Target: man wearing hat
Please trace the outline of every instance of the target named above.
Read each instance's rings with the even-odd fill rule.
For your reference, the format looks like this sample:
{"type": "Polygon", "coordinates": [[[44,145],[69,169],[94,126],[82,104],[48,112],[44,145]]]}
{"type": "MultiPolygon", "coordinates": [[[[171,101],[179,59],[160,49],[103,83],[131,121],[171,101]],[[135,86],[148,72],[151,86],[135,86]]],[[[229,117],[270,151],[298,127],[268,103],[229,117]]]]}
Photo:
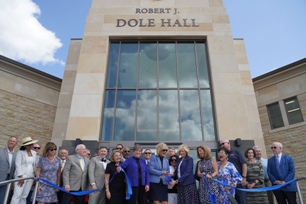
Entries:
{"type": "MultiPolygon", "coordinates": [[[[14,150],[14,149],[17,144],[17,138],[13,136],[9,138],[9,139],[7,142],[7,147],[0,149],[0,164],[1,168],[0,169],[0,182],[7,180],[9,180],[13,178],[13,174],[15,170],[15,163],[16,153],[14,150]]],[[[6,190],[7,185],[2,185],[4,186],[0,186],[0,203],[4,203],[3,202],[5,196],[6,190]]]]}
{"type": "MultiPolygon", "coordinates": [[[[17,152],[15,164],[15,178],[21,178],[34,177],[35,173],[36,163],[36,152],[32,150],[32,148],[33,144],[37,142],[39,140],[34,140],[30,137],[25,137],[27,138],[22,139],[22,143],[21,146],[20,151],[17,152]]],[[[14,192],[12,199],[11,204],[26,204],[26,199],[33,183],[33,179],[30,179],[26,180],[22,180],[15,183],[14,192]]]]}

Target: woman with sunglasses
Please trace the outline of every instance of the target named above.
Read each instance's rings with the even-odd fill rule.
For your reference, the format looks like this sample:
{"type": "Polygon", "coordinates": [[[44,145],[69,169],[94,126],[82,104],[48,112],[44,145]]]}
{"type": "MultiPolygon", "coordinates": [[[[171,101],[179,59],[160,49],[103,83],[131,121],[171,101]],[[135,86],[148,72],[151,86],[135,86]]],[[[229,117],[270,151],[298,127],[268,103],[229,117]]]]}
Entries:
{"type": "Polygon", "coordinates": [[[150,177],[150,200],[154,200],[153,201],[154,204],[159,204],[160,202],[163,204],[167,204],[168,202],[168,184],[165,178],[165,177],[169,172],[169,163],[167,157],[166,159],[166,154],[168,150],[168,146],[164,143],[160,143],[156,145],[156,155],[152,156],[151,155],[149,167],[150,177]]]}
{"type": "MultiPolygon", "coordinates": [[[[61,167],[61,159],[56,156],[57,154],[57,146],[52,142],[48,142],[45,146],[45,147],[43,151],[43,155],[39,160],[36,169],[36,176],[37,178],[41,178],[49,181],[54,184],[59,185],[60,185],[61,167]]],[[[39,182],[37,197],[36,196],[36,200],[39,204],[50,203],[54,203],[58,202],[57,196],[57,192],[58,190],[45,183],[42,181],[39,182]]]]}
{"type": "MultiPolygon", "coordinates": [[[[168,204],[177,204],[177,187],[175,184],[172,188],[171,185],[168,185],[168,204]]],[[[170,175],[174,175],[174,173],[176,169],[176,163],[178,159],[178,156],[176,155],[174,155],[169,158],[170,171],[170,175]]]]}
{"type": "MultiPolygon", "coordinates": [[[[30,137],[25,137],[27,138],[22,139],[22,146],[20,147],[20,151],[17,152],[15,163],[15,178],[21,178],[34,177],[34,175],[36,164],[36,152],[32,150],[33,144],[37,142],[39,140],[34,140],[30,137]]],[[[14,192],[11,202],[11,204],[26,204],[26,199],[33,183],[33,179],[28,179],[30,180],[22,180],[15,183],[14,192]]]]}

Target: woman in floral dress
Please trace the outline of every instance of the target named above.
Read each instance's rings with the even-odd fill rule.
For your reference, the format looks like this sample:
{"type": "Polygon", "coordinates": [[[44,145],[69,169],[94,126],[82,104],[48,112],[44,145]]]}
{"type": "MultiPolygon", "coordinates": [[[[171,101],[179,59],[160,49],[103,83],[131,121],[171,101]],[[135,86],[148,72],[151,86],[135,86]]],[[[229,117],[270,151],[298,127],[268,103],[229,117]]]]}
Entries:
{"type": "MultiPolygon", "coordinates": [[[[242,177],[241,176],[235,167],[233,163],[232,163],[227,160],[228,158],[229,151],[225,148],[221,148],[218,152],[218,157],[220,161],[218,163],[218,180],[226,184],[236,187],[236,185],[242,181],[242,177]]],[[[217,198],[217,203],[220,204],[230,204],[229,196],[233,196],[234,198],[235,193],[235,189],[221,185],[219,185],[219,194],[217,198]]]]}
{"type": "Polygon", "coordinates": [[[215,157],[212,156],[210,148],[206,146],[200,146],[198,147],[197,148],[197,155],[200,160],[200,163],[198,167],[197,172],[198,177],[200,177],[199,187],[198,192],[199,190],[199,196],[200,204],[209,204],[212,202],[209,200],[210,194],[214,195],[212,199],[216,200],[214,199],[218,196],[219,192],[219,189],[218,184],[211,179],[212,178],[217,176],[218,174],[218,166],[215,157]],[[205,181],[202,176],[202,175],[205,176],[205,181]],[[206,185],[208,185],[209,189],[208,189],[206,185]]]}
{"type": "MultiPolygon", "coordinates": [[[[54,184],[59,185],[60,185],[61,166],[61,162],[60,160],[56,155],[57,150],[57,146],[52,142],[48,142],[45,147],[45,148],[43,152],[43,156],[39,158],[39,161],[37,165],[36,172],[36,177],[38,178],[42,178],[49,181],[54,184]]],[[[57,195],[57,191],[59,191],[48,184],[47,184],[42,181],[39,182],[38,193],[36,199],[36,200],[39,204],[50,203],[54,203],[58,202],[57,195]]]]}

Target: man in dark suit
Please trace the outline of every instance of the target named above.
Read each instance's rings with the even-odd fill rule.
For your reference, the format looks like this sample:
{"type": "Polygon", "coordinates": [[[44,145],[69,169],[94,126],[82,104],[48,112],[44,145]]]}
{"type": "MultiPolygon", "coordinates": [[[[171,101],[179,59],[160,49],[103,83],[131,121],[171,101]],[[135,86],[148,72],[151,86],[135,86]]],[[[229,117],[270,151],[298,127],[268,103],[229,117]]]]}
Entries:
{"type": "MultiPolygon", "coordinates": [[[[0,149],[0,182],[7,180],[13,179],[15,168],[15,163],[16,153],[14,150],[14,149],[17,144],[17,138],[13,136],[9,138],[9,139],[7,142],[7,147],[0,149]]],[[[0,203],[3,203],[6,191],[7,186],[5,184],[4,186],[0,186],[0,203]]]]}
{"type": "MultiPolygon", "coordinates": [[[[284,184],[289,181],[294,179],[295,175],[295,169],[293,159],[289,156],[286,155],[282,153],[282,144],[278,142],[273,142],[271,148],[273,152],[274,156],[269,159],[268,162],[267,172],[270,180],[273,185],[284,184]]],[[[273,192],[277,200],[278,204],[286,204],[288,200],[288,204],[296,204],[296,193],[297,191],[296,182],[293,182],[289,184],[278,190],[274,190],[273,192]]]]}
{"type": "MultiPolygon", "coordinates": [[[[86,157],[86,149],[85,145],[81,144],[80,144],[76,146],[76,153],[77,154],[68,156],[62,175],[63,179],[63,183],[65,190],[69,192],[71,191],[74,192],[87,190],[86,189],[88,183],[87,180],[87,173],[90,160],[86,157]]],[[[62,201],[62,203],[70,203],[73,196],[74,195],[72,195],[68,193],[64,193],[62,201]]],[[[75,198],[75,204],[83,204],[84,196],[74,196],[75,198]]]]}

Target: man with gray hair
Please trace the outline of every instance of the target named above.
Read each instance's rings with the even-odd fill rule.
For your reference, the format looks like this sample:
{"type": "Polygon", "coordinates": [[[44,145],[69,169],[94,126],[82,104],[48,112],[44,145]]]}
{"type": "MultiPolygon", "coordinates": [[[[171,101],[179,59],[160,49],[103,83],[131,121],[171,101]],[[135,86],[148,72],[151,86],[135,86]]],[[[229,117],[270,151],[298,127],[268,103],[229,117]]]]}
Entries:
{"type": "MultiPolygon", "coordinates": [[[[289,156],[286,155],[282,153],[282,148],[283,150],[282,144],[278,142],[273,142],[271,148],[273,152],[274,156],[269,159],[268,162],[267,172],[272,185],[284,184],[294,179],[295,175],[295,169],[293,159],[289,156]]],[[[274,194],[278,203],[279,204],[286,204],[287,202],[290,204],[296,204],[296,195],[297,189],[296,182],[293,182],[285,186],[280,189],[276,190],[273,191],[274,194]]]]}
{"type": "MultiPolygon", "coordinates": [[[[7,146],[1,149],[0,150],[0,167],[1,165],[0,172],[0,182],[8,180],[13,179],[14,176],[15,166],[16,153],[14,150],[14,149],[18,142],[16,137],[13,136],[9,138],[7,142],[7,146]]],[[[0,203],[3,203],[6,191],[7,185],[2,185],[4,186],[0,186],[0,203]]]]}
{"type": "MultiPolygon", "coordinates": [[[[264,183],[266,187],[269,186],[271,186],[271,183],[268,176],[267,170],[268,160],[264,158],[262,158],[262,154],[261,149],[259,146],[254,146],[253,148],[255,152],[255,159],[261,162],[263,168],[264,174],[264,183]]],[[[269,199],[269,203],[274,203],[274,199],[273,192],[271,191],[267,191],[268,199],[269,199]]]]}
{"type": "MultiPolygon", "coordinates": [[[[85,191],[88,183],[87,180],[87,173],[90,160],[86,157],[86,146],[82,144],[78,144],[75,149],[76,153],[75,155],[71,155],[67,158],[64,169],[62,173],[63,180],[63,184],[66,191],[70,192],[85,191]]],[[[70,203],[73,196],[73,195],[66,193],[65,192],[62,199],[62,203],[70,203]]],[[[84,196],[74,196],[75,198],[75,204],[83,204],[84,196]]]]}

